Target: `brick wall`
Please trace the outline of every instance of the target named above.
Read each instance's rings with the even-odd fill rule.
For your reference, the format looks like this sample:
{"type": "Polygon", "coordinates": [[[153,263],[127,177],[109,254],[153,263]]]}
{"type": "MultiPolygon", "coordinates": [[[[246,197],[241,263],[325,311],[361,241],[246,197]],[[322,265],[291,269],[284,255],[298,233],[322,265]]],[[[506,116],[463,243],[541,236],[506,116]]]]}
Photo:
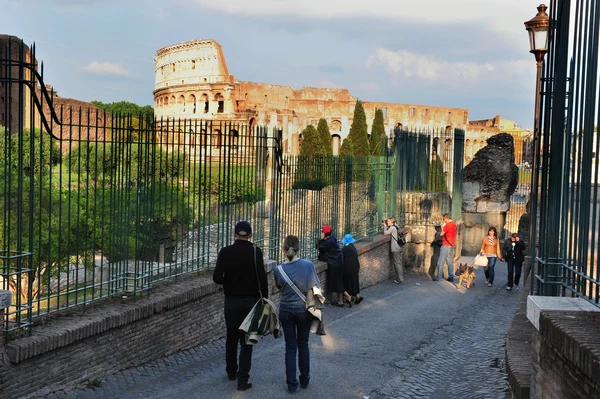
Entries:
{"type": "MultiPolygon", "coordinates": [[[[53,315],[34,327],[32,336],[23,338],[4,344],[0,353],[0,396],[0,398],[23,397],[44,389],[56,389],[62,386],[71,386],[202,344],[224,335],[225,330],[222,310],[223,302],[222,290],[212,282],[210,272],[199,276],[186,278],[163,284],[153,289],[151,295],[136,300],[117,298],[90,306],[86,309],[53,315]]],[[[374,240],[356,243],[361,264],[361,286],[366,287],[383,281],[390,277],[392,272],[389,253],[389,237],[378,236],[374,240]]],[[[279,299],[274,286],[271,271],[275,264],[268,262],[270,296],[277,304],[279,299]]],[[[321,262],[315,262],[323,285],[326,286],[326,265],[321,262]]]]}
{"type": "Polygon", "coordinates": [[[532,350],[533,354],[530,398],[541,399],[600,398],[600,342],[598,338],[598,332],[600,328],[600,314],[595,312],[543,312],[540,318],[540,330],[533,333],[532,350]]]}

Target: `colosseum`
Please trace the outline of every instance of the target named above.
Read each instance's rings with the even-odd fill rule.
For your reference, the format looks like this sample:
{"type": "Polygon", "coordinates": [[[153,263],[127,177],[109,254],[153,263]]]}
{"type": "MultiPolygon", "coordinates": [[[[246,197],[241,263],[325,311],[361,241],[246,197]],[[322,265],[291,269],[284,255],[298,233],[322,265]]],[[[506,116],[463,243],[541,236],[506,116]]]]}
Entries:
{"type": "MultiPolygon", "coordinates": [[[[200,120],[229,121],[250,126],[260,125],[280,129],[284,152],[297,155],[302,131],[309,124],[317,125],[319,118],[326,118],[332,135],[332,146],[334,154],[338,154],[343,140],[348,136],[357,98],[346,89],[310,88],[296,89],[288,86],[249,82],[238,80],[230,73],[220,44],[214,40],[195,40],[168,46],[158,49],[155,58],[155,76],[154,107],[156,117],[183,119],[190,121],[200,120]]],[[[376,108],[384,109],[386,131],[390,136],[395,127],[414,129],[434,129],[452,134],[454,128],[466,129],[468,125],[468,109],[424,105],[398,104],[380,102],[363,102],[370,131],[376,108]]]]}

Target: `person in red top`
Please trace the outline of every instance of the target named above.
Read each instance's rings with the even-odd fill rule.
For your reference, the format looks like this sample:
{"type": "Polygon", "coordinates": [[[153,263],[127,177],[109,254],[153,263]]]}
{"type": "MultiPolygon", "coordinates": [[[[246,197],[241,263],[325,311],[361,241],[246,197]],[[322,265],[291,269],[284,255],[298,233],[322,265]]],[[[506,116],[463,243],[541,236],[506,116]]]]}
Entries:
{"type": "Polygon", "coordinates": [[[448,277],[447,281],[453,283],[454,279],[454,267],[453,263],[455,246],[456,242],[457,228],[456,224],[446,212],[443,216],[444,223],[441,234],[442,246],[440,250],[440,254],[437,266],[438,266],[438,275],[433,281],[439,281],[443,279],[443,275],[444,263],[447,263],[448,267],[448,277]]]}

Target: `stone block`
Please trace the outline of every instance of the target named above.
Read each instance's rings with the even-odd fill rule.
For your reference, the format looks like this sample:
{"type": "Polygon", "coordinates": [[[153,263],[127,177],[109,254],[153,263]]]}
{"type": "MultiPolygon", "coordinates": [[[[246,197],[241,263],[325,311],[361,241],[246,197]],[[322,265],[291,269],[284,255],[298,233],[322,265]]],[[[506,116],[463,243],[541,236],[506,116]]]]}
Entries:
{"type": "Polygon", "coordinates": [[[575,311],[600,312],[600,308],[595,306],[581,298],[559,297],[531,296],[530,294],[527,301],[527,317],[537,330],[539,330],[540,315],[546,311],[575,311]]]}
{"type": "Polygon", "coordinates": [[[4,309],[9,307],[12,303],[12,292],[7,290],[0,290],[0,309],[4,309]]]}
{"type": "Polygon", "coordinates": [[[475,209],[467,209],[464,203],[471,203],[475,204],[475,200],[480,197],[480,186],[479,182],[468,182],[464,181],[463,184],[463,209],[468,212],[475,212],[475,209]]]}

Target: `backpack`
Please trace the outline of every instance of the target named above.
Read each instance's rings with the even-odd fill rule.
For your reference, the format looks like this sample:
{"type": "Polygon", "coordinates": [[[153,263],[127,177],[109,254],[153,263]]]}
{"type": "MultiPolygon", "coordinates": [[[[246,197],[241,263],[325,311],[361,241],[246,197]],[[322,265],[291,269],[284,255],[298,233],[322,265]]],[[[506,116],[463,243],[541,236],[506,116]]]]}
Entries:
{"type": "MultiPolygon", "coordinates": [[[[395,239],[399,246],[401,246],[401,247],[405,246],[406,242],[405,234],[400,231],[399,227],[395,224],[394,225],[395,229],[396,227],[398,238],[395,238],[395,239]]],[[[393,234],[392,237],[394,237],[393,234]]]]}

